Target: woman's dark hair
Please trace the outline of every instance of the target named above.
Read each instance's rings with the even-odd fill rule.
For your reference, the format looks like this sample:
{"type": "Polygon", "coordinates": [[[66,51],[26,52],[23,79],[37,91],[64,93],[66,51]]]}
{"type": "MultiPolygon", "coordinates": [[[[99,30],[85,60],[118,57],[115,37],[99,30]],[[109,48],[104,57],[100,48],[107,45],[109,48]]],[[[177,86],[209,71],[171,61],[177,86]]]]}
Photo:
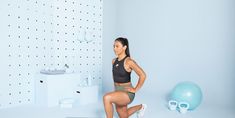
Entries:
{"type": "Polygon", "coordinates": [[[120,37],[116,39],[115,40],[115,41],[119,41],[122,45],[127,47],[125,51],[126,55],[129,57],[130,57],[129,46],[128,39],[126,38],[120,37]]]}

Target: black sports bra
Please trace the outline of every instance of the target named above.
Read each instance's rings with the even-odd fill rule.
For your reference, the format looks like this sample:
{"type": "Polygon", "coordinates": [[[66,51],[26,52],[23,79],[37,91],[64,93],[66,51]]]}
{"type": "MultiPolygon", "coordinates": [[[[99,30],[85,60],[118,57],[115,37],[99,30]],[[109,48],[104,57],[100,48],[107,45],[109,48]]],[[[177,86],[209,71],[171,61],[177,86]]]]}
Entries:
{"type": "Polygon", "coordinates": [[[129,56],[126,56],[126,57],[119,61],[118,62],[118,58],[117,57],[113,65],[113,70],[112,68],[114,82],[121,83],[126,83],[131,81],[131,75],[130,77],[131,72],[127,72],[124,67],[124,63],[125,59],[129,56]]]}

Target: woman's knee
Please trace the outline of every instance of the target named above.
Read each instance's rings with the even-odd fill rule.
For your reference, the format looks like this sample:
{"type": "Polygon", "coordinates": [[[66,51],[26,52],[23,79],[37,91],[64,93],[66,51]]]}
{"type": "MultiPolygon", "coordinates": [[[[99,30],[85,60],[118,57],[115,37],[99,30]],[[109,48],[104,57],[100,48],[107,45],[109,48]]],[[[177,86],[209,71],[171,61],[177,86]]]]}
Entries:
{"type": "Polygon", "coordinates": [[[107,94],[106,93],[103,97],[103,101],[111,101],[111,95],[107,94]]]}

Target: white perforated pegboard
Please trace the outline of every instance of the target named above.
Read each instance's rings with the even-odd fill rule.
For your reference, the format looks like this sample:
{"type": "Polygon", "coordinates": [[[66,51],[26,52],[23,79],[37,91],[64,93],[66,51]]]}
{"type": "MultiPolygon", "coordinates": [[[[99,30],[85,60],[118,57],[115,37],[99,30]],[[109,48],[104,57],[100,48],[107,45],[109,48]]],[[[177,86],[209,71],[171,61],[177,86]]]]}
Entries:
{"type": "Polygon", "coordinates": [[[92,75],[94,79],[101,79],[101,59],[102,51],[101,53],[102,45],[101,39],[102,37],[102,1],[98,0],[60,0],[56,0],[54,4],[55,5],[54,18],[55,23],[54,28],[55,34],[54,32],[55,44],[56,65],[59,66],[66,64],[70,65],[70,67],[77,70],[81,73],[82,77],[86,77],[88,74],[92,75]]]}
{"type": "Polygon", "coordinates": [[[0,13],[1,17],[0,30],[1,60],[0,99],[0,108],[8,107],[22,104],[33,103],[34,99],[34,84],[35,74],[39,72],[42,69],[48,67],[61,67],[67,64],[75,72],[81,73],[82,77],[86,78],[89,73],[98,84],[101,84],[102,44],[102,0],[4,0],[0,2],[0,13]]]}

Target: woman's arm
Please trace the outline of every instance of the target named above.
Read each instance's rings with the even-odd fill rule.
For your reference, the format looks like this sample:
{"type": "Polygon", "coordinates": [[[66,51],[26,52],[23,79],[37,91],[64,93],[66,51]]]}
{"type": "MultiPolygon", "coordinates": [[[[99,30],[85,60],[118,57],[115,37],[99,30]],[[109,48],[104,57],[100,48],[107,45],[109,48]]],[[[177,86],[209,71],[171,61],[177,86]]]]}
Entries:
{"type": "Polygon", "coordinates": [[[130,69],[134,70],[135,72],[139,77],[138,83],[137,84],[135,88],[129,89],[130,92],[134,92],[135,93],[136,92],[141,88],[145,81],[146,77],[146,75],[142,68],[132,59],[128,58],[126,63],[130,69]]]}

